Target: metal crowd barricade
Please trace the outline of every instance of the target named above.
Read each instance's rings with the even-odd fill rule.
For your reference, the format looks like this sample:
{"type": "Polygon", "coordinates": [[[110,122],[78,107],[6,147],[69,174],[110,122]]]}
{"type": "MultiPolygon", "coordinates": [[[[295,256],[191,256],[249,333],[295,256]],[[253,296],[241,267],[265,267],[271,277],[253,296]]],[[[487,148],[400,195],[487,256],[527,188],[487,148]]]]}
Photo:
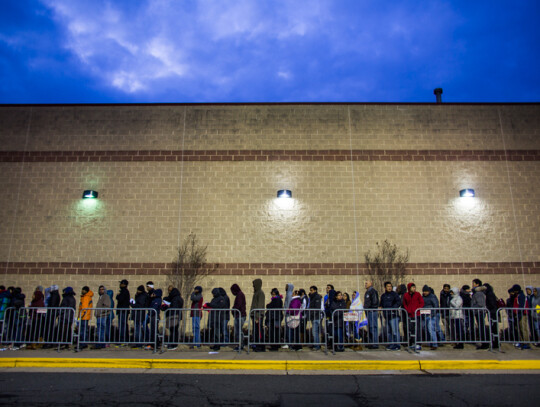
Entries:
{"type": "Polygon", "coordinates": [[[191,348],[198,348],[202,346],[209,346],[214,350],[218,350],[223,346],[234,346],[235,350],[240,351],[243,346],[243,326],[246,319],[241,317],[240,311],[235,309],[205,309],[201,310],[187,309],[167,309],[164,314],[161,328],[162,350],[174,350],[180,345],[187,345],[191,348]]]}
{"type": "Polygon", "coordinates": [[[4,320],[1,340],[3,344],[11,344],[13,350],[27,344],[38,346],[69,345],[73,344],[73,326],[75,319],[75,309],[67,307],[30,307],[14,308],[12,307],[5,310],[4,320]]]}
{"type": "Polygon", "coordinates": [[[324,311],[320,310],[300,309],[255,309],[251,310],[249,315],[248,340],[248,354],[250,349],[257,351],[264,351],[268,345],[270,351],[277,351],[282,346],[287,346],[293,350],[300,350],[305,346],[309,346],[318,349],[324,348],[325,354],[327,351],[327,343],[326,338],[323,332],[324,318],[324,311]]]}
{"type": "Polygon", "coordinates": [[[538,344],[540,341],[540,309],[530,308],[498,308],[497,315],[499,334],[499,351],[501,348],[501,343],[507,343],[514,344],[515,348],[526,349],[530,348],[531,344],[538,344]]]}
{"type": "Polygon", "coordinates": [[[414,325],[411,330],[415,329],[414,336],[414,344],[419,345],[425,344],[434,349],[442,345],[454,343],[458,349],[463,347],[464,344],[480,344],[488,348],[492,349],[492,323],[489,311],[485,308],[421,308],[416,310],[415,314],[414,325]]]}
{"type": "Polygon", "coordinates": [[[408,340],[407,336],[408,318],[406,310],[401,308],[393,308],[391,309],[364,309],[360,310],[338,309],[332,313],[331,324],[328,329],[328,334],[329,340],[332,344],[333,353],[343,351],[345,346],[349,346],[356,350],[362,350],[364,345],[368,348],[377,348],[380,344],[390,350],[396,350],[400,349],[402,345],[407,346],[408,340]]]}
{"type": "Polygon", "coordinates": [[[149,350],[157,351],[159,315],[154,308],[87,308],[79,310],[79,317],[77,323],[77,350],[83,349],[92,344],[95,349],[108,347],[112,344],[118,347],[125,347],[130,346],[134,348],[140,348],[144,347],[149,350]]]}

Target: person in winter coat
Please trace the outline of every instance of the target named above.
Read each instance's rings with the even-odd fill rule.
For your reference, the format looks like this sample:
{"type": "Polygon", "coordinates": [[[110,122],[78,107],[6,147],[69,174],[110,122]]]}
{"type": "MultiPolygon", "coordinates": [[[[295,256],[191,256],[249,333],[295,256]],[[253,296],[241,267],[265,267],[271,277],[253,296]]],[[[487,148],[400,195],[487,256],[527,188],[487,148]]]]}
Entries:
{"type": "MultiPolygon", "coordinates": [[[[533,318],[533,312],[527,312],[527,318],[530,336],[531,337],[529,339],[533,342],[537,342],[534,325],[533,318]]],[[[533,290],[534,290],[533,286],[526,286],[526,303],[528,308],[531,308],[532,304],[532,300],[534,296],[533,294],[533,290]]]]}
{"type": "Polygon", "coordinates": [[[151,295],[151,299],[150,308],[156,311],[154,312],[149,312],[148,315],[149,340],[150,344],[145,347],[146,350],[154,350],[154,345],[156,341],[157,328],[160,320],[160,315],[162,303],[162,289],[154,289],[151,295]]]}
{"type": "MultiPolygon", "coordinates": [[[[388,341],[390,344],[386,346],[387,349],[393,351],[400,349],[399,314],[395,311],[383,311],[383,316],[386,323],[386,328],[388,336],[388,341]]],[[[385,310],[394,309],[399,309],[401,306],[401,301],[400,297],[393,289],[392,283],[388,281],[384,283],[385,292],[381,295],[380,302],[381,308],[385,310]]]]}
{"type": "MultiPolygon", "coordinates": [[[[498,315],[497,316],[498,305],[498,301],[493,288],[490,284],[484,282],[483,286],[487,289],[485,290],[486,300],[486,307],[488,311],[490,316],[491,326],[491,332],[496,334],[498,327],[497,321],[498,315]]],[[[498,344],[496,337],[493,334],[492,339],[492,346],[497,348],[498,344]]]]}
{"type": "Polygon", "coordinates": [[[120,285],[119,292],[116,297],[117,307],[116,313],[118,318],[118,339],[120,343],[125,345],[125,342],[129,342],[129,334],[128,323],[130,303],[130,293],[127,287],[129,283],[126,279],[120,281],[120,285]]]}
{"type": "Polygon", "coordinates": [[[63,344],[62,348],[68,348],[72,341],[72,326],[75,319],[76,302],[75,298],[75,293],[72,287],[67,286],[63,291],[62,295],[62,299],[60,306],[62,309],[58,320],[59,330],[58,328],[59,336],[59,342],[63,344]]]}
{"type": "Polygon", "coordinates": [[[379,340],[378,335],[378,319],[379,295],[373,286],[373,282],[369,280],[365,282],[366,292],[364,296],[364,308],[366,312],[368,321],[368,340],[371,345],[366,346],[366,348],[371,349],[378,349],[378,345],[379,340]]]}
{"type": "Polygon", "coordinates": [[[431,340],[431,350],[436,350],[438,346],[437,328],[440,330],[440,326],[437,327],[437,319],[439,305],[438,300],[430,286],[424,285],[423,290],[424,308],[430,308],[435,309],[428,314],[424,315],[425,318],[423,328],[423,336],[425,337],[429,336],[431,340]]]}
{"type": "Polygon", "coordinates": [[[472,314],[470,309],[472,305],[472,300],[471,289],[469,285],[463,285],[460,291],[460,297],[462,298],[463,304],[462,306],[464,315],[464,332],[466,340],[469,341],[472,339],[472,335],[471,330],[474,326],[474,322],[472,314]]]}
{"type": "Polygon", "coordinates": [[[313,348],[315,350],[320,350],[321,336],[321,321],[324,315],[324,307],[323,300],[322,296],[318,292],[318,288],[315,286],[311,286],[309,292],[309,302],[307,310],[307,319],[312,322],[312,329],[313,343],[315,344],[313,348]]]}
{"type": "MultiPolygon", "coordinates": [[[[9,290],[6,290],[5,286],[1,285],[0,288],[0,324],[4,323],[4,318],[6,309],[8,308],[11,302],[11,294],[9,290]]],[[[3,332],[3,327],[4,326],[0,325],[0,332],[3,332]]]]}
{"type": "Polygon", "coordinates": [[[190,314],[192,322],[193,340],[193,344],[199,349],[201,345],[200,332],[200,321],[202,314],[201,310],[203,305],[203,297],[202,292],[203,290],[201,286],[196,286],[190,296],[191,304],[191,309],[190,314]]]}
{"type": "Polygon", "coordinates": [[[210,303],[203,304],[203,309],[207,310],[209,311],[208,324],[207,328],[208,328],[209,337],[208,341],[215,344],[209,348],[215,351],[219,351],[222,340],[221,336],[223,331],[222,326],[225,321],[224,312],[223,310],[227,309],[227,304],[225,299],[222,294],[222,289],[218,288],[214,288],[211,292],[213,297],[210,303]]]}
{"type": "Polygon", "coordinates": [[[97,337],[98,343],[94,347],[94,349],[101,349],[106,347],[105,342],[107,336],[107,332],[110,328],[107,323],[112,312],[111,309],[111,300],[109,296],[106,292],[105,286],[101,285],[98,289],[98,295],[99,295],[94,314],[96,318],[97,337]]]}
{"type": "Polygon", "coordinates": [[[451,295],[449,315],[450,324],[452,335],[456,342],[453,349],[463,349],[464,347],[463,341],[465,340],[464,330],[463,327],[464,317],[462,307],[463,301],[460,295],[460,291],[456,286],[451,289],[451,295]]]}
{"type": "Polygon", "coordinates": [[[48,288],[49,297],[46,302],[47,311],[45,324],[44,339],[47,344],[43,346],[45,349],[53,347],[52,342],[56,341],[57,335],[57,331],[55,323],[58,316],[60,312],[57,308],[59,307],[61,302],[58,285],[53,285],[48,288]]]}
{"type": "Polygon", "coordinates": [[[474,279],[472,283],[472,299],[471,303],[472,313],[473,314],[477,332],[476,338],[480,343],[477,347],[477,349],[489,349],[489,338],[487,338],[488,334],[485,322],[485,311],[480,309],[486,309],[486,288],[479,279],[474,279]]]}
{"type": "Polygon", "coordinates": [[[337,343],[336,352],[344,352],[344,320],[343,313],[346,308],[346,304],[341,291],[337,291],[334,301],[332,301],[330,308],[333,318],[332,322],[333,324],[333,329],[334,347],[337,343]]]}
{"type": "Polygon", "coordinates": [[[230,299],[227,294],[223,287],[219,287],[220,293],[223,298],[224,298],[225,302],[225,310],[220,313],[221,314],[222,322],[221,326],[222,332],[221,332],[224,343],[229,343],[230,339],[229,333],[230,309],[231,305],[230,304],[230,299]]]}
{"type": "MultiPolygon", "coordinates": [[[[294,286],[292,283],[288,283],[285,287],[285,298],[283,308],[285,309],[289,309],[290,307],[290,303],[292,299],[293,296],[294,286]]],[[[289,330],[285,328],[284,336],[284,340],[286,344],[281,347],[287,350],[288,346],[289,338],[288,340],[289,330]]]]}
{"type": "Polygon", "coordinates": [[[445,332],[450,333],[450,322],[449,313],[448,309],[450,308],[451,293],[450,290],[451,288],[449,284],[444,284],[439,296],[439,302],[441,310],[440,313],[440,320],[441,318],[445,328],[445,332]]]}
{"type": "Polygon", "coordinates": [[[93,300],[92,302],[93,293],[88,286],[84,286],[81,291],[81,295],[80,299],[78,315],[79,323],[79,342],[82,344],[79,349],[83,349],[88,347],[87,342],[89,332],[88,331],[88,325],[92,315],[93,300]]]}
{"type": "MultiPolygon", "coordinates": [[[[421,320],[415,317],[420,316],[419,309],[424,307],[424,301],[422,295],[416,291],[416,285],[413,283],[409,283],[407,286],[407,293],[403,297],[403,308],[407,311],[409,318],[409,324],[406,331],[407,331],[405,336],[409,338],[409,346],[413,345],[413,338],[410,332],[416,328],[416,337],[419,338],[421,337],[421,326],[420,322],[416,323],[416,319],[421,320]]],[[[416,345],[417,350],[421,349],[420,345],[416,345]]]]}
{"type": "Polygon", "coordinates": [[[297,351],[302,349],[300,342],[300,323],[302,316],[301,310],[302,304],[299,294],[298,290],[294,290],[292,295],[290,303],[288,309],[284,312],[286,312],[286,319],[285,317],[286,327],[287,337],[286,337],[291,349],[297,351]]]}
{"type": "MultiPolygon", "coordinates": [[[[254,311],[249,315],[252,319],[252,325],[253,339],[252,337],[254,343],[264,342],[264,326],[263,322],[264,316],[264,312],[260,311],[254,311]]],[[[265,308],[265,295],[262,289],[262,279],[256,279],[252,282],[254,291],[252,299],[251,306],[250,310],[261,310],[265,308]]],[[[264,346],[254,345],[254,351],[263,351],[265,350],[264,346]]]]}
{"type": "Polygon", "coordinates": [[[135,294],[135,298],[130,301],[131,309],[132,307],[131,317],[134,322],[134,338],[135,344],[131,346],[134,348],[138,348],[142,347],[147,340],[145,333],[146,311],[143,309],[147,308],[149,300],[148,294],[147,294],[143,285],[139,285],[135,294]]]}
{"type": "Polygon", "coordinates": [[[168,309],[166,311],[166,326],[169,331],[169,342],[168,349],[173,350],[177,349],[180,336],[179,330],[182,317],[182,309],[184,305],[184,301],[178,289],[171,285],[168,287],[169,295],[163,299],[165,302],[169,303],[168,309]]]}
{"type": "Polygon", "coordinates": [[[520,343],[516,347],[520,348],[523,350],[530,349],[530,345],[526,342],[529,342],[530,338],[529,328],[527,319],[529,305],[526,296],[522,290],[520,285],[516,284],[511,287],[509,291],[513,296],[513,302],[512,304],[514,321],[517,323],[519,338],[520,343]]]}
{"type": "MultiPolygon", "coordinates": [[[[238,284],[233,284],[230,289],[232,293],[235,297],[234,303],[232,309],[237,310],[234,314],[234,336],[235,334],[234,342],[240,341],[241,344],[240,349],[243,349],[243,333],[242,329],[246,319],[246,301],[245,296],[238,284]]],[[[239,351],[238,347],[234,349],[239,351]]]]}
{"type": "Polygon", "coordinates": [[[26,349],[37,349],[37,345],[35,342],[38,342],[40,338],[42,338],[44,330],[44,324],[46,312],[44,300],[44,295],[42,290],[37,290],[37,288],[32,297],[32,300],[30,304],[30,310],[29,315],[30,321],[29,332],[27,332],[27,339],[35,343],[30,344],[26,349]]]}
{"type": "Polygon", "coordinates": [[[540,289],[536,286],[533,290],[533,294],[531,297],[531,302],[533,326],[534,333],[533,334],[533,341],[536,342],[534,346],[540,346],[540,289]]]}
{"type": "Polygon", "coordinates": [[[265,324],[268,330],[269,336],[269,342],[273,344],[268,348],[272,351],[278,351],[280,346],[276,344],[280,339],[281,325],[283,317],[283,300],[277,288],[273,288],[271,291],[271,301],[266,306],[267,310],[265,314],[265,324]]]}

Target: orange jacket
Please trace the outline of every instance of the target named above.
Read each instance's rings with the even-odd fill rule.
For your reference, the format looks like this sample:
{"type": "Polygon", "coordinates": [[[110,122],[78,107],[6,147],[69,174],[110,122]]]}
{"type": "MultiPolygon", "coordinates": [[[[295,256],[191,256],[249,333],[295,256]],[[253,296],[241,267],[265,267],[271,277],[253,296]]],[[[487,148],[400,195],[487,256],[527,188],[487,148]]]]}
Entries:
{"type": "Polygon", "coordinates": [[[94,294],[90,289],[85,295],[81,295],[81,300],[80,298],[78,317],[82,320],[90,320],[92,316],[92,312],[90,309],[86,310],[84,309],[88,308],[92,308],[93,306],[92,298],[94,294]]]}

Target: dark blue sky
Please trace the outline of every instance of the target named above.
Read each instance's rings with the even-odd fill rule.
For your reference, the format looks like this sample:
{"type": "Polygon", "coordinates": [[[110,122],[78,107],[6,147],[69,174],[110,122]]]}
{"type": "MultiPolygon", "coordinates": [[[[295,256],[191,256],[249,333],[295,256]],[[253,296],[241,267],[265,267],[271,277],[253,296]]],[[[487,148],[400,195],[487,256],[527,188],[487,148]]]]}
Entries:
{"type": "Polygon", "coordinates": [[[444,102],[540,102],[540,31],[538,27],[540,4],[539,0],[489,1],[468,1],[256,0],[156,0],[152,1],[122,0],[3,0],[0,7],[0,103],[271,102],[434,102],[433,88],[442,87],[444,102]]]}

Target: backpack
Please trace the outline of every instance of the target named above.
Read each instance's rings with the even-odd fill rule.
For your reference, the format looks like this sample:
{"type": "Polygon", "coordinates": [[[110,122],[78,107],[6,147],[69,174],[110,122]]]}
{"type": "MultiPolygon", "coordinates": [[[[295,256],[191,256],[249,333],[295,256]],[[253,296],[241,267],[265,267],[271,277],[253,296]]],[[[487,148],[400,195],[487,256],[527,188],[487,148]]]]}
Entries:
{"type": "Polygon", "coordinates": [[[504,299],[500,298],[497,301],[497,309],[504,308],[506,307],[506,303],[504,299]]]}

